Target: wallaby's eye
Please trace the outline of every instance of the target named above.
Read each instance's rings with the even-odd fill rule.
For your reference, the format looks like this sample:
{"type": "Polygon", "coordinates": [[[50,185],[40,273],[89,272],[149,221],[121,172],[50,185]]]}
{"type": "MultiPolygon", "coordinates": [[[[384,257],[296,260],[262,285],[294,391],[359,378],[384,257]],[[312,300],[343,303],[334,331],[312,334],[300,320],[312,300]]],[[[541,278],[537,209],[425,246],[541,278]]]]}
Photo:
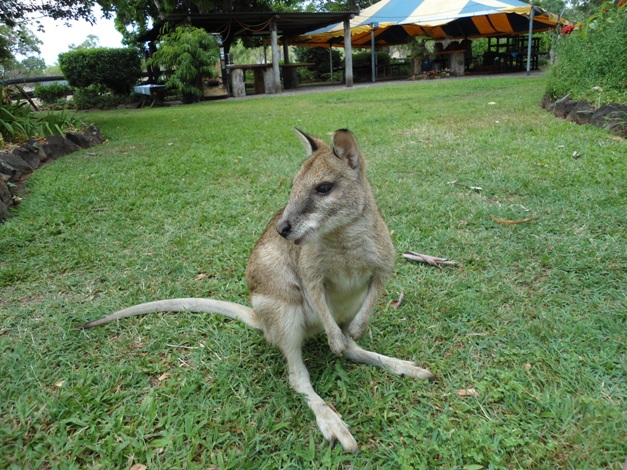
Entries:
{"type": "Polygon", "coordinates": [[[333,183],[328,182],[324,182],[324,183],[319,184],[315,189],[318,194],[326,194],[330,192],[333,187],[333,183]]]}

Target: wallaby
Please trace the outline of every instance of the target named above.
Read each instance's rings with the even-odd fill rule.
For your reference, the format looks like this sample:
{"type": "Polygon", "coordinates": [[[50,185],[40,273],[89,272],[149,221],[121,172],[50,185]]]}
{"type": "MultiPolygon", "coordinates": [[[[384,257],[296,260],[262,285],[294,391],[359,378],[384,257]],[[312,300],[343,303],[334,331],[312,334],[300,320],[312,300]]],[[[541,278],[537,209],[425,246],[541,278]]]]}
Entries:
{"type": "Polygon", "coordinates": [[[315,415],[318,426],[327,441],[340,443],[345,451],[356,452],[358,445],[341,416],[315,392],[302,357],[302,348],[306,338],[324,331],[333,354],[358,362],[379,366],[399,375],[433,380],[431,373],[413,363],[362,349],[354,342],[365,333],[375,307],[394,268],[395,252],[387,226],[380,214],[366,176],[366,162],[351,131],[343,129],[334,132],[332,147],[317,138],[296,130],[307,150],[308,157],[295,177],[287,205],[274,216],[256,243],[246,269],[246,277],[251,297],[252,309],[238,304],[210,299],[185,298],[151,302],[128,308],[80,326],[83,330],[127,317],[156,312],[190,311],[221,314],[236,319],[263,332],[266,340],[281,350],[287,362],[290,383],[294,390],[304,395],[307,403],[315,415]]]}

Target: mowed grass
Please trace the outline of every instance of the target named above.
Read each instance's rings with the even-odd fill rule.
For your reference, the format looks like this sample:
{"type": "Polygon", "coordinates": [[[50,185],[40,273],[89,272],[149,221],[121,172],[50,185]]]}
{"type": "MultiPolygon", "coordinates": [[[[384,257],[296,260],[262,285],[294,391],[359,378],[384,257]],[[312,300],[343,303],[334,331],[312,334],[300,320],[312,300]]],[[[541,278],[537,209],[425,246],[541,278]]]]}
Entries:
{"type": "Polygon", "coordinates": [[[621,468],[627,454],[625,370],[627,260],[625,222],[627,144],[595,127],[581,127],[555,118],[538,107],[545,79],[500,77],[406,83],[305,95],[221,101],[181,107],[86,113],[108,139],[104,145],[64,157],[32,175],[18,213],[0,228],[0,468],[127,468],[140,463],[151,469],[199,468],[393,468],[621,468]],[[369,162],[370,179],[399,254],[396,270],[362,345],[388,355],[415,360],[439,376],[438,383],[418,382],[334,357],[322,336],[308,343],[305,355],[316,391],[342,414],[361,447],[355,456],[325,443],[306,404],[289,386],[283,359],[256,331],[216,316],[193,314],[154,314],[87,331],[75,331],[75,325],[139,302],[179,296],[213,297],[247,304],[244,270],[252,247],[268,220],[287,200],[291,180],[305,156],[293,126],[328,140],[334,129],[349,128],[355,133],[369,162]],[[442,269],[410,263],[399,255],[408,250],[451,258],[460,264],[442,269]],[[498,224],[493,218],[535,220],[513,225],[498,224]],[[405,300],[399,310],[388,307],[403,291],[405,300]]]}

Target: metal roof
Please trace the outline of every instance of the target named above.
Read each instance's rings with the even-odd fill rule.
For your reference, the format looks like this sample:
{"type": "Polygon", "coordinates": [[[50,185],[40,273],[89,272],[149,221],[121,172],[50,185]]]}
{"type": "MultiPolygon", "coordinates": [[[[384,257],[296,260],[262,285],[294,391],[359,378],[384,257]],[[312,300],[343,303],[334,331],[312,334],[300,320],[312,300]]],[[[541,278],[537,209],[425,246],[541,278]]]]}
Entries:
{"type": "Polygon", "coordinates": [[[204,29],[211,33],[221,33],[223,38],[269,34],[271,21],[276,19],[278,34],[287,38],[300,35],[305,33],[350,19],[359,12],[325,12],[319,13],[297,12],[242,12],[238,13],[181,14],[170,15],[160,21],[149,31],[140,37],[139,41],[143,42],[156,40],[162,33],[164,25],[176,26],[182,24],[187,24],[204,29]]]}

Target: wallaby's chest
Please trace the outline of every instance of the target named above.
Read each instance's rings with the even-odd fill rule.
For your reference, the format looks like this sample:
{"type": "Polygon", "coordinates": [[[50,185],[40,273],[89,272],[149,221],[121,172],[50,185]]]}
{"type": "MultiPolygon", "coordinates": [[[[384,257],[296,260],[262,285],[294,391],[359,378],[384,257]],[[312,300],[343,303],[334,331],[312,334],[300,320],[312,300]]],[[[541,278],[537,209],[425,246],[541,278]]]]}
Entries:
{"type": "Polygon", "coordinates": [[[369,288],[372,277],[372,273],[367,270],[338,270],[327,275],[324,282],[325,291],[328,303],[334,317],[338,323],[347,323],[357,314],[364,302],[369,288]]]}

